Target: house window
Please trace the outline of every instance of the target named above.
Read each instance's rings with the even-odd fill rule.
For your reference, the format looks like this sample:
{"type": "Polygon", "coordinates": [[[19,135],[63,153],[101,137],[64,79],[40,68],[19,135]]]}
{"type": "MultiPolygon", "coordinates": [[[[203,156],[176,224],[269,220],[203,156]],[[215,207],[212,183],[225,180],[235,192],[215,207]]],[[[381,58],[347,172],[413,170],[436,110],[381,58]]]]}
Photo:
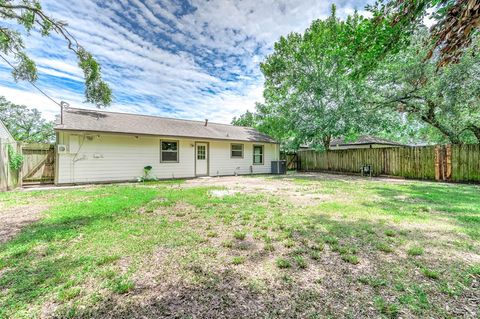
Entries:
{"type": "Polygon", "coordinates": [[[261,145],[254,145],[253,148],[253,164],[263,164],[264,162],[264,147],[261,145]]]}
{"type": "Polygon", "coordinates": [[[243,158],[243,148],[244,150],[243,144],[231,144],[231,158],[243,158]]]}
{"type": "Polygon", "coordinates": [[[178,162],[178,141],[161,141],[160,156],[160,162],[178,162]]]}
{"type": "Polygon", "coordinates": [[[200,160],[205,160],[206,158],[206,146],[204,145],[198,145],[197,148],[197,159],[200,160]]]}

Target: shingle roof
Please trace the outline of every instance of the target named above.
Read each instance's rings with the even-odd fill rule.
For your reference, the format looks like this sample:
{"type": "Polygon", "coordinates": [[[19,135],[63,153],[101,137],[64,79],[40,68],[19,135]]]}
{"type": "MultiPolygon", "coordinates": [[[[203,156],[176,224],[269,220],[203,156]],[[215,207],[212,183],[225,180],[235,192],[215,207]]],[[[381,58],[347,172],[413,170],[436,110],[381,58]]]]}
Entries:
{"type": "Polygon", "coordinates": [[[355,145],[376,144],[393,145],[400,146],[404,146],[404,144],[403,144],[380,138],[367,135],[363,135],[365,136],[361,136],[356,140],[351,142],[347,142],[344,138],[335,138],[331,140],[330,145],[331,146],[335,146],[340,145],[338,146],[355,145]]]}
{"type": "Polygon", "coordinates": [[[67,130],[97,132],[105,132],[176,137],[188,137],[225,140],[276,143],[274,139],[252,128],[207,122],[209,123],[206,127],[204,121],[197,121],[142,115],[72,108],[64,109],[63,124],[56,123],[55,130],[67,130]]]}

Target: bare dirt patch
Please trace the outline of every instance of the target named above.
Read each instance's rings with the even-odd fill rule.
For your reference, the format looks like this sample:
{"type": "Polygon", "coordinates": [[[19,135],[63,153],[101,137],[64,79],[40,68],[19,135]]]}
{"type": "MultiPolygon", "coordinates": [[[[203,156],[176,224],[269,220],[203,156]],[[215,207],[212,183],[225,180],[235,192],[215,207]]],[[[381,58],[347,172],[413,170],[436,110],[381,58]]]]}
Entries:
{"type": "Polygon", "coordinates": [[[209,186],[224,187],[232,194],[236,193],[253,194],[263,193],[266,194],[279,196],[287,199],[293,204],[297,206],[313,206],[318,204],[323,201],[331,199],[332,196],[325,194],[321,194],[307,191],[304,186],[294,183],[293,180],[281,179],[271,179],[258,177],[238,176],[228,176],[224,177],[215,177],[201,178],[189,180],[180,187],[194,187],[209,186]]]}
{"type": "Polygon", "coordinates": [[[41,213],[48,208],[44,205],[37,206],[33,205],[29,205],[27,206],[23,206],[4,209],[6,208],[0,209],[0,243],[6,242],[17,234],[21,231],[21,229],[38,220],[41,218],[41,213]]]}

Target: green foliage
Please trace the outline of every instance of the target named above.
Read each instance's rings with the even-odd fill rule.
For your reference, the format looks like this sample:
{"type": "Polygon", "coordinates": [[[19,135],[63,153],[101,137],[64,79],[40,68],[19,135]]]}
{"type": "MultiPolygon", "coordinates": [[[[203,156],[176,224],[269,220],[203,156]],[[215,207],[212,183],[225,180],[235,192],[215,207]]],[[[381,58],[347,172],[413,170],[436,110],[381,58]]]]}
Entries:
{"type": "MultiPolygon", "coordinates": [[[[368,76],[369,90],[372,99],[369,104],[388,111],[396,110],[407,116],[412,120],[429,126],[437,131],[437,139],[430,133],[431,139],[437,142],[466,143],[480,143],[480,79],[480,56],[473,50],[466,51],[459,62],[437,70],[437,59],[435,58],[425,61],[424,56],[427,50],[424,45],[427,40],[428,34],[427,30],[422,29],[412,36],[412,44],[398,54],[390,56],[384,60],[380,67],[368,76]]],[[[474,40],[480,44],[480,37],[474,40]]]]}
{"type": "Polygon", "coordinates": [[[23,163],[24,159],[23,155],[16,152],[11,144],[8,144],[7,147],[8,156],[9,160],[9,165],[12,170],[17,171],[21,168],[23,163]]]}
{"type": "Polygon", "coordinates": [[[290,268],[292,266],[290,261],[288,259],[282,258],[278,258],[276,261],[276,263],[277,267],[283,269],[290,268]]]}
{"type": "Polygon", "coordinates": [[[7,22],[4,26],[0,27],[0,52],[9,56],[13,56],[15,61],[14,68],[12,75],[15,81],[23,80],[33,82],[37,80],[38,74],[35,62],[28,57],[23,37],[28,37],[32,31],[38,31],[43,36],[49,36],[53,33],[60,35],[67,43],[67,47],[76,54],[81,69],[83,70],[85,79],[85,93],[86,101],[97,105],[97,107],[108,106],[112,101],[112,91],[102,79],[100,66],[90,53],[84,49],[68,31],[64,22],[52,18],[44,12],[39,0],[23,0],[19,3],[15,3],[11,1],[0,1],[0,18],[7,22]],[[22,26],[27,32],[23,34],[19,32],[14,24],[22,26]]]}
{"type": "Polygon", "coordinates": [[[36,109],[30,109],[23,105],[17,105],[7,101],[4,97],[0,96],[0,119],[5,125],[16,141],[27,143],[50,143],[54,141],[55,137],[55,133],[53,129],[53,122],[49,122],[42,118],[41,112],[36,109]]]}
{"type": "Polygon", "coordinates": [[[389,128],[400,119],[394,111],[389,113],[384,110],[380,113],[374,108],[365,108],[362,101],[366,99],[364,83],[358,79],[356,67],[358,45],[353,36],[361,37],[361,31],[366,20],[362,17],[356,14],[343,21],[336,17],[334,5],[331,16],[323,20],[315,20],[303,34],[292,33],[275,43],[274,51],[260,66],[265,77],[264,104],[257,104],[255,115],[247,114],[241,119],[248,120],[253,119],[259,129],[273,136],[282,143],[283,148],[295,149],[302,144],[307,144],[314,148],[328,149],[332,138],[341,136],[354,139],[361,134],[378,132],[389,128]]]}
{"type": "Polygon", "coordinates": [[[140,182],[152,181],[156,181],[158,180],[155,176],[151,175],[151,171],[153,168],[152,166],[148,165],[143,168],[144,174],[145,175],[137,177],[137,181],[140,182]]]}

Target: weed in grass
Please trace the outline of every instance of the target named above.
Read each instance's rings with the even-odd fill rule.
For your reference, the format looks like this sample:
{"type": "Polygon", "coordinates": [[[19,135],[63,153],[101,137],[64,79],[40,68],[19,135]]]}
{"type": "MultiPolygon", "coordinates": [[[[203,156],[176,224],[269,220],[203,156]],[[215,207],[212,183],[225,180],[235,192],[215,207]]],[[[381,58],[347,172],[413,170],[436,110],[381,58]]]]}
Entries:
{"type": "Polygon", "coordinates": [[[106,279],[110,279],[114,278],[117,274],[117,272],[112,269],[105,269],[100,271],[100,276],[106,279]]]}
{"type": "Polygon", "coordinates": [[[439,277],[439,273],[436,271],[426,268],[422,268],[421,270],[424,276],[430,279],[438,279],[439,277]]]}
{"type": "Polygon", "coordinates": [[[295,241],[291,239],[288,239],[284,241],[284,246],[287,248],[291,248],[295,246],[295,241]]]}
{"type": "Polygon", "coordinates": [[[296,256],[295,255],[294,260],[298,268],[303,269],[305,269],[307,266],[307,264],[305,260],[302,256],[296,256]]]}
{"type": "Polygon", "coordinates": [[[275,246],[273,244],[269,243],[267,243],[266,245],[265,243],[264,250],[264,251],[268,252],[272,252],[275,251],[275,246]]]}
{"type": "Polygon", "coordinates": [[[312,250],[319,251],[323,251],[324,249],[324,247],[323,242],[318,242],[320,243],[311,243],[309,246],[310,249],[312,250]]]}
{"type": "Polygon", "coordinates": [[[324,239],[325,242],[330,245],[338,245],[338,241],[339,242],[337,238],[332,236],[325,236],[324,239]]]}
{"type": "Polygon", "coordinates": [[[121,258],[117,255],[113,255],[111,256],[104,256],[98,259],[96,263],[98,267],[99,266],[107,264],[113,263],[121,258]]]}
{"type": "Polygon", "coordinates": [[[226,248],[233,248],[234,243],[233,242],[232,240],[227,240],[222,242],[222,246],[226,248]]]}
{"type": "Polygon", "coordinates": [[[74,287],[72,288],[64,289],[60,291],[58,295],[58,299],[61,301],[68,301],[73,299],[79,295],[81,291],[82,290],[78,287],[74,287]]]}
{"type": "Polygon", "coordinates": [[[399,315],[399,306],[396,304],[387,302],[384,298],[380,297],[376,297],[374,301],[374,303],[378,311],[389,318],[397,318],[399,315]]]}
{"type": "Polygon", "coordinates": [[[283,258],[279,258],[276,260],[276,264],[278,268],[283,269],[290,268],[291,266],[291,262],[287,259],[283,258]]]}
{"type": "Polygon", "coordinates": [[[134,288],[134,283],[131,281],[124,278],[118,278],[112,282],[111,283],[110,287],[113,292],[120,294],[124,294],[130,291],[134,288]]]}
{"type": "Polygon", "coordinates": [[[291,252],[292,257],[293,256],[300,256],[306,254],[307,252],[306,248],[302,247],[300,247],[295,249],[291,252]]]}
{"type": "Polygon", "coordinates": [[[354,255],[346,254],[341,256],[342,260],[346,261],[347,262],[355,265],[359,263],[360,262],[358,257],[354,255]]]}
{"type": "Polygon", "coordinates": [[[232,263],[234,265],[239,265],[244,263],[245,261],[245,257],[243,256],[235,256],[234,258],[233,256],[232,263]]]}
{"type": "Polygon", "coordinates": [[[376,248],[380,251],[381,251],[385,253],[393,253],[394,251],[394,250],[391,246],[386,243],[382,242],[378,242],[380,243],[377,243],[376,248]]]}
{"type": "Polygon", "coordinates": [[[214,237],[218,237],[218,233],[214,231],[210,231],[207,233],[207,237],[214,238],[214,237]]]}
{"type": "Polygon", "coordinates": [[[387,280],[380,278],[372,276],[363,276],[358,278],[358,281],[362,283],[363,284],[371,286],[373,288],[385,287],[388,284],[387,280]]]}
{"type": "Polygon", "coordinates": [[[238,240],[244,240],[246,237],[246,232],[242,231],[235,231],[233,235],[234,238],[238,240]]]}
{"type": "Polygon", "coordinates": [[[413,310],[415,313],[420,314],[424,310],[430,308],[430,306],[427,295],[421,286],[417,285],[411,285],[413,286],[404,287],[404,294],[399,297],[399,302],[404,305],[413,310]]]}
{"type": "Polygon", "coordinates": [[[321,253],[317,250],[311,250],[309,256],[310,254],[310,257],[314,260],[320,260],[321,258],[321,253]]]}
{"type": "Polygon", "coordinates": [[[295,282],[294,278],[291,276],[287,274],[283,274],[281,277],[282,282],[288,285],[293,285],[295,282]]]}
{"type": "Polygon", "coordinates": [[[396,236],[396,232],[395,231],[391,229],[386,229],[388,230],[384,230],[386,231],[384,232],[386,236],[390,237],[394,237],[396,236]]]}
{"type": "Polygon", "coordinates": [[[407,252],[408,255],[413,256],[418,256],[423,255],[424,251],[424,249],[422,247],[418,246],[414,246],[410,248],[409,248],[407,252]]]}

